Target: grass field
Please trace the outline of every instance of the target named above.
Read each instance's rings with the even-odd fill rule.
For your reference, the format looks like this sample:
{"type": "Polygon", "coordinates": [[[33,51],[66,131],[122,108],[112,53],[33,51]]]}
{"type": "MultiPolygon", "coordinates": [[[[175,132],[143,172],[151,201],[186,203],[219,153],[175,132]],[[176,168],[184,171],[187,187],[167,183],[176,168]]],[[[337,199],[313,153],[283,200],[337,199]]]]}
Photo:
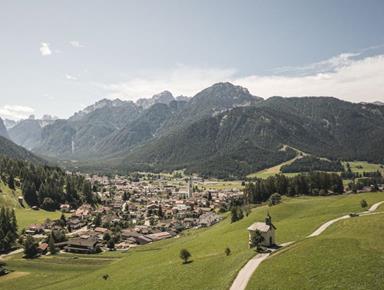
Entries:
{"type": "Polygon", "coordinates": [[[62,212],[58,211],[52,212],[41,210],[36,211],[28,208],[25,209],[21,208],[16,208],[15,211],[17,219],[17,222],[19,230],[20,230],[26,227],[31,224],[38,223],[43,223],[47,218],[51,219],[51,220],[60,218],[62,212]]]}
{"type": "Polygon", "coordinates": [[[4,278],[0,278],[0,289],[37,289],[44,286],[47,289],[55,289],[50,286],[54,283],[58,283],[67,279],[79,277],[85,274],[99,269],[106,266],[115,260],[117,258],[99,255],[97,256],[90,256],[78,258],[76,255],[62,254],[55,256],[46,256],[33,260],[27,260],[22,258],[22,254],[18,254],[5,261],[8,264],[13,268],[17,269],[14,274],[23,273],[19,278],[16,274],[14,278],[2,280],[4,278]],[[33,277],[33,281],[29,279],[33,277]]]}
{"type": "MultiPolygon", "coordinates": [[[[366,172],[371,172],[379,170],[383,175],[384,173],[384,169],[383,165],[379,164],[370,163],[365,161],[351,161],[349,162],[352,172],[357,172],[361,173],[366,172]]],[[[285,162],[269,168],[260,171],[249,175],[246,177],[250,178],[254,178],[256,177],[265,179],[271,176],[281,173],[281,167],[285,165],[287,165],[292,163],[299,157],[295,157],[295,158],[285,162]]],[[[291,177],[296,175],[300,173],[284,173],[284,175],[291,177]]],[[[345,168],[347,163],[348,162],[342,162],[345,168]]],[[[348,183],[347,181],[346,184],[348,183]]]]}
{"type": "MultiPolygon", "coordinates": [[[[255,208],[249,216],[238,222],[231,224],[228,218],[211,228],[190,231],[178,238],[155,243],[132,250],[127,253],[113,253],[113,259],[99,267],[98,262],[88,268],[82,264],[87,263],[90,256],[69,260],[62,260],[62,256],[41,259],[43,267],[39,266],[39,260],[27,261],[12,257],[8,262],[9,267],[17,272],[25,272],[30,273],[14,279],[4,280],[0,279],[0,289],[32,289],[27,286],[38,284],[39,289],[167,289],[228,289],[240,268],[256,253],[248,248],[248,234],[246,228],[254,222],[263,220],[268,210],[273,217],[273,221],[277,228],[276,237],[279,243],[302,239],[326,220],[354,211],[360,211],[359,201],[363,198],[370,204],[384,199],[384,193],[365,193],[356,195],[325,197],[315,197],[285,198],[282,204],[270,208],[266,207],[255,208]],[[183,266],[178,255],[181,248],[186,248],[191,252],[193,262],[183,266]],[[226,258],[224,251],[226,247],[230,247],[232,254],[226,258]],[[111,277],[106,281],[101,277],[106,274],[111,277]],[[71,260],[75,266],[69,265],[71,260]]],[[[106,258],[105,254],[94,256],[97,262],[98,257],[106,258]]]]}
{"type": "MultiPolygon", "coordinates": [[[[353,162],[349,162],[352,172],[360,172],[358,173],[367,172],[371,172],[379,170],[382,173],[384,173],[384,170],[383,165],[379,164],[370,163],[363,161],[351,161],[353,162]]],[[[343,164],[345,167],[347,162],[343,162],[343,164]]]]}
{"type": "Polygon", "coordinates": [[[328,289],[346,289],[353,290],[384,289],[384,279],[384,214],[356,218],[340,221],[333,225],[320,236],[302,241],[275,255],[263,262],[252,277],[247,289],[259,290],[278,289],[291,290],[301,289],[305,290],[328,289]]]}
{"type": "MultiPolygon", "coordinates": [[[[246,177],[251,178],[260,178],[265,179],[271,176],[281,173],[281,167],[285,165],[288,165],[292,163],[296,160],[298,159],[299,155],[295,157],[294,158],[287,161],[279,164],[275,166],[259,171],[255,173],[250,174],[246,177]]],[[[292,176],[297,175],[297,173],[287,173],[286,176],[292,176]]]]}
{"type": "Polygon", "coordinates": [[[30,209],[24,201],[25,208],[21,207],[18,201],[18,197],[22,195],[21,191],[18,187],[16,190],[12,190],[2,182],[0,180],[0,190],[1,188],[0,197],[0,206],[5,206],[10,207],[15,209],[17,220],[19,230],[20,230],[31,224],[36,223],[40,223],[44,222],[48,218],[52,219],[56,219],[61,216],[61,212],[58,211],[54,212],[50,212],[42,210],[37,211],[30,209]]]}
{"type": "Polygon", "coordinates": [[[200,188],[204,188],[208,190],[224,190],[239,189],[243,188],[242,183],[241,181],[210,181],[208,180],[203,183],[201,182],[197,183],[197,186],[200,188]]]}
{"type": "Polygon", "coordinates": [[[0,182],[0,204],[1,206],[14,207],[18,207],[20,206],[17,200],[19,196],[22,196],[21,190],[20,189],[12,190],[6,185],[1,181],[0,182]]]}

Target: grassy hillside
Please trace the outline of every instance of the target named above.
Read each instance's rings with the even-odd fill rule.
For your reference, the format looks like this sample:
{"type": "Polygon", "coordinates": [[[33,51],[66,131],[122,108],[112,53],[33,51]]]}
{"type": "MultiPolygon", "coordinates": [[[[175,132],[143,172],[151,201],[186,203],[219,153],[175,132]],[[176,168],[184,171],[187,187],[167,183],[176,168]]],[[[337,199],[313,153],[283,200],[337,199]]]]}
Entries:
{"type": "Polygon", "coordinates": [[[281,289],[289,290],[298,289],[308,290],[323,289],[383,289],[384,247],[384,220],[382,214],[362,217],[341,221],[333,225],[321,236],[300,242],[277,254],[264,262],[257,270],[248,285],[248,289],[256,290],[281,289]]]}
{"type": "MultiPolygon", "coordinates": [[[[381,164],[370,163],[365,161],[351,161],[353,162],[349,162],[352,172],[356,172],[360,173],[367,172],[371,172],[379,170],[382,173],[384,173],[384,166],[381,164]]],[[[343,163],[345,167],[347,162],[343,162],[343,163]]]]}
{"type": "Polygon", "coordinates": [[[41,209],[37,211],[30,209],[24,201],[25,208],[21,207],[18,201],[18,197],[23,195],[20,189],[12,190],[5,184],[0,180],[0,206],[5,206],[10,207],[15,209],[17,220],[19,230],[20,230],[31,224],[36,223],[42,223],[48,218],[52,219],[56,219],[60,217],[61,213],[57,211],[55,212],[50,212],[42,210],[41,209]]]}
{"type": "MultiPolygon", "coordinates": [[[[384,173],[384,168],[382,164],[368,163],[370,162],[364,161],[349,161],[349,162],[352,172],[356,172],[360,173],[367,172],[371,172],[379,170],[383,175],[384,173]]],[[[295,158],[272,167],[256,172],[247,176],[249,178],[256,178],[254,177],[266,179],[271,176],[281,173],[281,168],[285,165],[289,165],[293,163],[299,157],[295,157],[295,158]]],[[[283,173],[284,175],[289,176],[293,176],[299,174],[297,173],[283,173]]],[[[345,161],[341,163],[346,167],[347,162],[345,161]]]]}
{"type": "MultiPolygon", "coordinates": [[[[285,162],[279,164],[275,166],[262,170],[252,174],[250,174],[246,177],[251,178],[261,178],[265,179],[271,176],[281,173],[281,167],[291,164],[296,160],[297,160],[298,156],[295,157],[285,162]]],[[[286,176],[293,176],[296,174],[292,173],[285,173],[286,176]]]]}
{"type": "MultiPolygon", "coordinates": [[[[190,231],[178,238],[143,246],[124,254],[113,254],[119,258],[109,264],[97,269],[93,268],[79,272],[72,271],[70,266],[63,266],[62,257],[43,258],[41,264],[50,263],[50,267],[43,267],[40,271],[35,270],[37,261],[23,261],[21,266],[20,259],[12,259],[8,261],[9,267],[19,272],[26,272],[31,273],[15,279],[0,281],[0,289],[23,289],[36,283],[43,289],[167,289],[227,289],[242,266],[256,253],[248,248],[248,234],[246,228],[255,221],[263,220],[268,209],[272,216],[274,223],[277,227],[277,239],[279,243],[300,239],[306,236],[324,221],[350,212],[359,210],[359,202],[363,197],[370,204],[384,199],[384,193],[367,193],[357,195],[326,197],[304,197],[284,200],[282,204],[271,208],[261,207],[254,209],[249,216],[238,222],[231,224],[228,218],[211,228],[190,231]],[[181,248],[186,248],[191,252],[193,262],[183,266],[178,255],[181,248]],[[226,247],[231,247],[232,253],[229,257],[225,256],[224,251],[226,247]],[[111,277],[106,281],[101,277],[106,274],[111,277]]],[[[90,256],[85,256],[72,261],[78,264],[90,256]]]]}

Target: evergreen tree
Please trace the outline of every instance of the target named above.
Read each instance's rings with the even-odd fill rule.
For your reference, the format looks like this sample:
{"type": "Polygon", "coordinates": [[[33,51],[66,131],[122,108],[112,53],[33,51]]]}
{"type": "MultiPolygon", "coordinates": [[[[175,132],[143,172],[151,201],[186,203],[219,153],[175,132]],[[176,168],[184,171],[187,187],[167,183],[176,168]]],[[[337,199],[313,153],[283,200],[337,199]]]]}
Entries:
{"type": "Polygon", "coordinates": [[[24,253],[26,258],[33,258],[37,256],[38,252],[38,245],[34,238],[30,235],[28,235],[25,240],[24,243],[24,253]]]}
{"type": "Polygon", "coordinates": [[[34,206],[38,205],[38,198],[37,196],[35,183],[33,181],[25,180],[23,183],[22,190],[24,198],[24,199],[29,206],[34,206]]]}
{"type": "Polygon", "coordinates": [[[60,222],[63,227],[67,225],[66,217],[65,217],[64,213],[62,213],[60,218],[60,222]]]}
{"type": "Polygon", "coordinates": [[[261,250],[261,245],[264,240],[263,236],[262,236],[260,231],[258,230],[256,230],[255,235],[252,237],[251,244],[252,247],[256,247],[256,250],[259,251],[261,250]]]}
{"type": "Polygon", "coordinates": [[[231,223],[236,222],[238,219],[238,212],[236,207],[234,205],[231,209],[231,223]]]}
{"type": "Polygon", "coordinates": [[[7,183],[9,188],[13,190],[15,190],[15,183],[13,174],[11,174],[8,176],[7,183]]]}
{"type": "Polygon", "coordinates": [[[49,252],[53,255],[57,253],[57,250],[55,246],[55,241],[53,237],[53,236],[52,232],[49,236],[48,241],[49,252]]]}
{"type": "Polygon", "coordinates": [[[10,250],[14,245],[18,236],[17,231],[17,223],[15,213],[13,209],[12,210],[8,208],[2,207],[0,209],[0,252],[5,252],[10,250]]]}
{"type": "Polygon", "coordinates": [[[95,201],[94,196],[92,192],[91,184],[89,181],[85,181],[82,188],[82,192],[84,196],[85,202],[89,203],[90,204],[94,204],[95,201]]]}
{"type": "Polygon", "coordinates": [[[110,250],[114,250],[115,248],[115,243],[113,239],[109,239],[111,240],[108,240],[107,245],[108,249],[110,250]]]}

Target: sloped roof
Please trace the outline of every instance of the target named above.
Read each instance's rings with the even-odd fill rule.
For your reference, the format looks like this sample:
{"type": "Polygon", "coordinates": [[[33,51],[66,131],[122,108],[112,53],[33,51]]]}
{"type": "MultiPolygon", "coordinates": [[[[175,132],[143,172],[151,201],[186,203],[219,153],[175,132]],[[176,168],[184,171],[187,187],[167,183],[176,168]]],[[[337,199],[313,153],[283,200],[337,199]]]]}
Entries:
{"type": "Polygon", "coordinates": [[[268,232],[270,229],[270,225],[265,224],[267,223],[261,222],[257,222],[248,227],[248,231],[254,231],[259,230],[261,232],[268,232]]]}

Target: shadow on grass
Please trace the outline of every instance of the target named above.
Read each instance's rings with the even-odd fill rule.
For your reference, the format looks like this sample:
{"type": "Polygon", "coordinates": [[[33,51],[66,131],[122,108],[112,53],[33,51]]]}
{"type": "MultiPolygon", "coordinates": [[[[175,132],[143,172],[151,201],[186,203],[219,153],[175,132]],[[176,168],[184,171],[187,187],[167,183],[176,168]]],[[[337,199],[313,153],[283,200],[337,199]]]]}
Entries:
{"type": "Polygon", "coordinates": [[[184,265],[189,264],[193,262],[193,260],[188,260],[188,261],[181,263],[184,265]]]}

